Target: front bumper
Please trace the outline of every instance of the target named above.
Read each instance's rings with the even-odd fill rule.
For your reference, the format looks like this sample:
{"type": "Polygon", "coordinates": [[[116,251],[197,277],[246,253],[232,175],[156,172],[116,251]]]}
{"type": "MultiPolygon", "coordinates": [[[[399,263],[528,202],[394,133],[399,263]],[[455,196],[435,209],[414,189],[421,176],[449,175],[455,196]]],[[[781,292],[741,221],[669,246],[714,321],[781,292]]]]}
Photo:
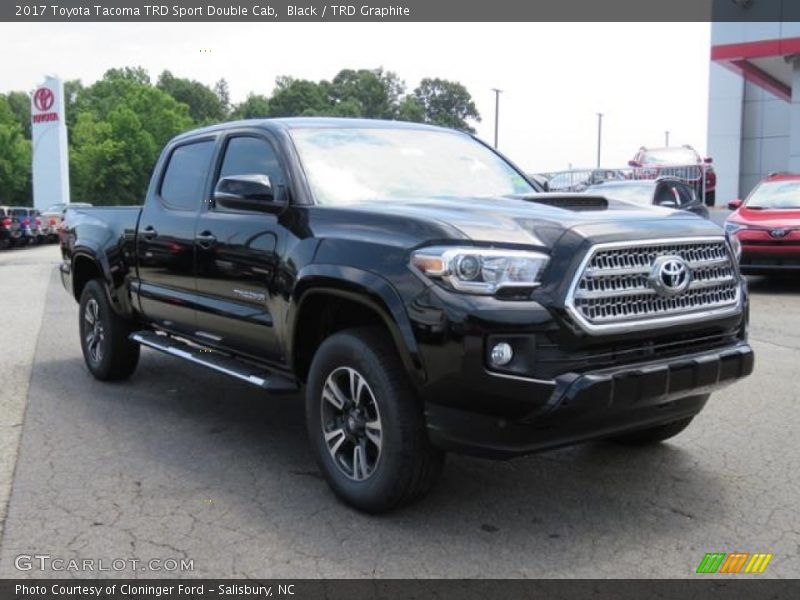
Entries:
{"type": "Polygon", "coordinates": [[[516,378],[517,393],[541,394],[546,385],[550,390],[549,398],[543,408],[516,419],[487,415],[429,401],[425,404],[429,436],[435,445],[448,450],[497,458],[501,458],[530,453],[661,424],[697,414],[704,406],[709,393],[750,374],[754,363],[753,351],[745,341],[721,349],[662,360],[581,373],[566,373],[549,382],[516,378]]]}

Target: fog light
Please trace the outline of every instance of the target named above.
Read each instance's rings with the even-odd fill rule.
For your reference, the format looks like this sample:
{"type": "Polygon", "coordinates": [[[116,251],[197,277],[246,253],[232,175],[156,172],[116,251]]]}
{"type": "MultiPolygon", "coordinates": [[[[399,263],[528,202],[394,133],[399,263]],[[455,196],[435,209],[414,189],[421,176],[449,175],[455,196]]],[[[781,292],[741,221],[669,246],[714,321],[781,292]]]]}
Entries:
{"type": "Polygon", "coordinates": [[[491,351],[491,361],[494,366],[504,366],[511,362],[513,358],[513,351],[511,347],[508,343],[502,342],[494,346],[491,351]]]}

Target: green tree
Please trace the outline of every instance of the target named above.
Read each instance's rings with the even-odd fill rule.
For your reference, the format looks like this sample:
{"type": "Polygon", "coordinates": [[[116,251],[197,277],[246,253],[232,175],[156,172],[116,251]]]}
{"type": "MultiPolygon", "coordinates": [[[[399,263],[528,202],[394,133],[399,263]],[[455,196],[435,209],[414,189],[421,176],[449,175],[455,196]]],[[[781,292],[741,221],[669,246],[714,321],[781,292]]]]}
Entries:
{"type": "Polygon", "coordinates": [[[25,139],[23,129],[5,97],[0,96],[0,204],[6,203],[16,205],[31,205],[31,145],[29,140],[25,139]]]}
{"type": "MultiPolygon", "coordinates": [[[[393,119],[398,116],[401,96],[405,90],[405,84],[392,72],[384,72],[381,68],[373,70],[360,69],[360,70],[345,69],[339,72],[331,83],[330,90],[334,107],[349,103],[350,107],[345,112],[354,112],[352,107],[359,107],[356,116],[380,119],[393,119]]],[[[337,114],[342,111],[334,110],[337,114]]]]}
{"type": "Polygon", "coordinates": [[[75,114],[67,114],[70,124],[70,164],[72,189],[74,198],[100,204],[140,203],[145,194],[151,172],[161,148],[174,136],[192,127],[194,122],[189,113],[189,107],[161,89],[152,86],[145,70],[128,68],[109,70],[102,79],[88,87],[75,86],[75,98],[71,102],[75,114]]]}
{"type": "Polygon", "coordinates": [[[197,81],[176,77],[166,70],[161,73],[157,84],[157,88],[167,93],[174,99],[187,105],[192,119],[198,124],[206,124],[220,122],[227,116],[227,108],[225,103],[212,89],[197,81]]]}
{"type": "Polygon", "coordinates": [[[397,114],[397,119],[402,121],[421,122],[425,122],[425,109],[421,102],[413,95],[405,96],[400,103],[397,114]]]}
{"type": "Polygon", "coordinates": [[[31,139],[31,98],[27,93],[20,91],[10,91],[5,97],[8,107],[21,127],[24,135],[27,139],[31,139]]]}
{"type": "Polygon", "coordinates": [[[291,77],[279,77],[276,82],[276,88],[269,102],[270,116],[275,117],[308,116],[322,116],[329,115],[334,111],[329,99],[330,83],[323,81],[317,83],[307,80],[295,79],[291,77]]]}
{"type": "Polygon", "coordinates": [[[235,106],[231,113],[231,118],[236,120],[241,119],[262,118],[266,118],[270,116],[270,111],[269,100],[264,96],[250,93],[245,101],[235,106]]]}
{"type": "Polygon", "coordinates": [[[64,82],[64,89],[65,117],[68,130],[72,127],[78,115],[84,108],[81,104],[83,97],[84,88],[80,80],[69,80],[64,82]]]}
{"type": "Polygon", "coordinates": [[[424,78],[413,92],[423,108],[426,122],[447,127],[473,132],[475,131],[468,123],[468,118],[480,122],[480,116],[470,94],[462,84],[438,78],[424,78]]]}
{"type": "Polygon", "coordinates": [[[120,106],[109,115],[107,120],[97,121],[91,113],[85,112],[80,115],[73,130],[74,148],[71,157],[71,177],[74,197],[79,200],[104,205],[138,204],[142,201],[149,177],[158,149],[151,135],[143,128],[138,116],[130,107],[120,106]]]}
{"type": "Polygon", "coordinates": [[[215,83],[213,90],[221,104],[226,115],[231,111],[231,105],[229,87],[226,79],[222,78],[215,83]]]}

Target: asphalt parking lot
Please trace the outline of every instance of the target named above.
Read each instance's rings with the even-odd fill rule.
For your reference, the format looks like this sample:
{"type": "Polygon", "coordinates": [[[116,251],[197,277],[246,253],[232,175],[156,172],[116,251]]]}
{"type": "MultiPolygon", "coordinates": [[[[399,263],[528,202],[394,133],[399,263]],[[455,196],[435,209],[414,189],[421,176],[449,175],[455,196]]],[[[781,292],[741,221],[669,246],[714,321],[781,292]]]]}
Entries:
{"type": "MultiPolygon", "coordinates": [[[[691,577],[706,552],[774,552],[774,557],[762,577],[795,577],[800,570],[800,520],[796,509],[800,491],[800,279],[776,281],[752,278],[751,340],[758,353],[755,375],[715,395],[688,431],[658,447],[637,450],[595,443],[499,463],[451,456],[440,484],[425,502],[382,518],[361,515],[337,502],[319,475],[306,444],[301,403],[294,397],[270,398],[249,386],[145,350],[139,368],[129,383],[105,385],[92,379],[84,368],[77,335],[77,307],[57,281],[58,249],[47,247],[0,252],[0,307],[3,313],[2,360],[0,388],[0,508],[11,493],[0,541],[0,577],[92,576],[88,573],[16,570],[18,555],[44,554],[69,559],[192,559],[195,570],[182,575],[224,577],[691,577]]],[[[181,574],[126,569],[102,576],[159,577],[181,574]]]]}

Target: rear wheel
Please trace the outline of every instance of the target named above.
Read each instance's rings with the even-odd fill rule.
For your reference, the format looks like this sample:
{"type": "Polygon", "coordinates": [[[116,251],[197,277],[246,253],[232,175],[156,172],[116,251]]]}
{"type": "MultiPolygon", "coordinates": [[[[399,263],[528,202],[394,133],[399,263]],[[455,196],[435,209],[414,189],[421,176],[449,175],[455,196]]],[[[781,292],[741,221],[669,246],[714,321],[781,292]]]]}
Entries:
{"type": "Polygon", "coordinates": [[[626,445],[643,445],[654,444],[668,439],[677,435],[687,428],[692,421],[694,417],[687,417],[681,419],[657,426],[628,433],[610,438],[613,442],[626,445]]]}
{"type": "Polygon", "coordinates": [[[308,433],[319,464],[327,481],[337,496],[357,509],[372,513],[385,512],[420,499],[432,488],[443,466],[444,453],[430,445],[421,408],[394,347],[387,339],[386,333],[380,330],[365,328],[345,331],[331,336],[322,343],[312,362],[306,393],[306,414],[308,433]]]}
{"type": "Polygon", "coordinates": [[[94,279],[87,283],[81,295],[79,311],[79,326],[83,355],[89,371],[99,380],[110,381],[126,379],[133,373],[138,363],[140,351],[139,345],[127,339],[132,330],[131,323],[118,315],[113,309],[106,293],[104,285],[100,280],[94,279]]]}

